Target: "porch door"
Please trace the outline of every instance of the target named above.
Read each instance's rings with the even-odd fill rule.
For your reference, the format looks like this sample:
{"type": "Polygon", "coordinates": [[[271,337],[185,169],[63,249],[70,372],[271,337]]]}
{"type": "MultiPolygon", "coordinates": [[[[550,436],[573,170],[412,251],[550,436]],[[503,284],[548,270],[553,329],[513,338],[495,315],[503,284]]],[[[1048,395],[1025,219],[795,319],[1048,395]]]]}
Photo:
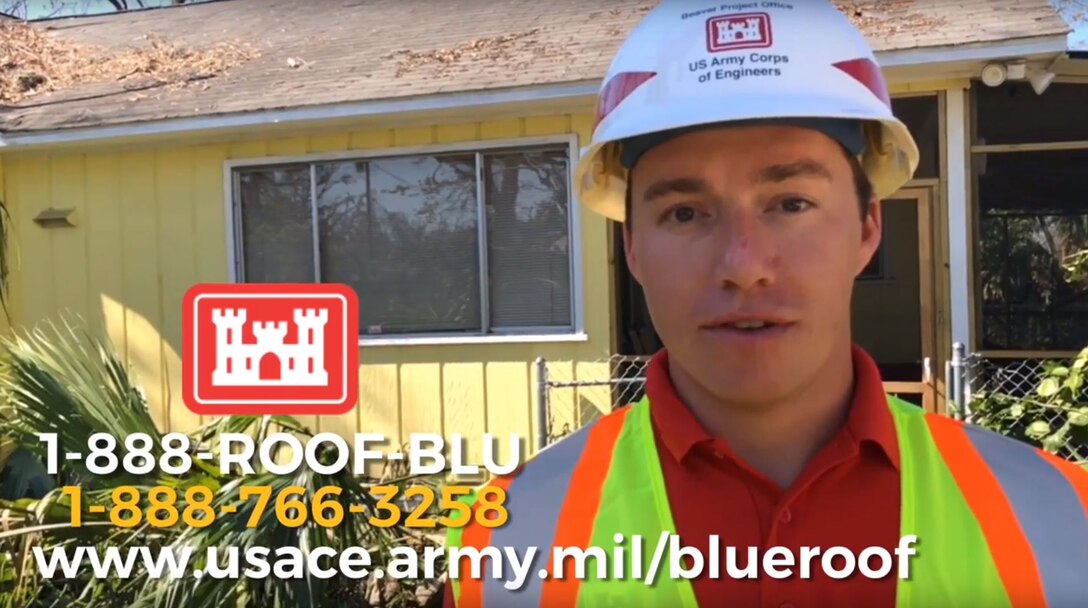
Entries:
{"type": "Polygon", "coordinates": [[[937,312],[933,192],[928,186],[903,189],[882,202],[883,231],[881,244],[870,264],[856,282],[853,299],[852,326],[854,340],[873,356],[881,370],[887,392],[931,411],[937,411],[937,380],[943,373],[943,365],[937,353],[937,312]]]}

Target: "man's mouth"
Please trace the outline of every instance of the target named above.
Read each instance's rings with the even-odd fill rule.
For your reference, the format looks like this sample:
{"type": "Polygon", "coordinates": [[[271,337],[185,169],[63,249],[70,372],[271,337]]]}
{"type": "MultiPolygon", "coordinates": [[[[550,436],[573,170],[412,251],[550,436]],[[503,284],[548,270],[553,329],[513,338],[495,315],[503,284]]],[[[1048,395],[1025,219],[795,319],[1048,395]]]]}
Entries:
{"type": "Polygon", "coordinates": [[[719,331],[723,330],[754,334],[769,332],[785,329],[794,323],[789,319],[777,317],[770,317],[746,316],[742,318],[735,316],[717,318],[703,325],[704,329],[715,330],[719,331]]]}
{"type": "Polygon", "coordinates": [[[761,321],[748,321],[744,322],[726,323],[720,326],[735,329],[749,331],[759,330],[772,328],[775,324],[773,322],[761,321]]]}

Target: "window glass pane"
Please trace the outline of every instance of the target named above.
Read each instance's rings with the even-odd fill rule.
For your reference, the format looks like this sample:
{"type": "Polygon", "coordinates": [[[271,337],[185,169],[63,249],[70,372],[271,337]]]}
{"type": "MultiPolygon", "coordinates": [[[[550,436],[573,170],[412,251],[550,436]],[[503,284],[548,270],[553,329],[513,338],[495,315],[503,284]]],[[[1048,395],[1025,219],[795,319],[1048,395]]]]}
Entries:
{"type": "Polygon", "coordinates": [[[1037,95],[1028,82],[1009,82],[995,88],[978,83],[972,88],[977,119],[976,133],[973,140],[976,145],[993,144],[1031,143],[1088,140],[1088,111],[1088,85],[1073,83],[1052,83],[1043,95],[1037,95]]]}
{"type": "MultiPolygon", "coordinates": [[[[374,242],[373,235],[378,228],[368,205],[368,174],[366,161],[345,161],[316,164],[315,171],[319,229],[319,248],[323,281],[343,283],[353,288],[359,296],[361,316],[371,308],[374,294],[367,283],[364,260],[375,258],[372,246],[374,242]]],[[[360,325],[360,332],[366,332],[366,325],[360,325]]]]}
{"type": "Polygon", "coordinates": [[[939,109],[937,97],[932,95],[895,98],[892,100],[893,112],[908,128],[917,143],[920,153],[919,165],[915,174],[915,178],[939,178],[941,160],[940,155],[940,138],[939,109]]]}
{"type": "Polygon", "coordinates": [[[480,330],[480,302],[478,216],[475,155],[469,154],[380,159],[367,162],[369,190],[360,185],[359,169],[352,169],[354,186],[333,188],[322,199],[322,208],[329,207],[322,236],[348,255],[347,260],[331,262],[329,280],[348,278],[358,287],[360,304],[360,332],[375,334],[480,330]],[[354,191],[354,203],[338,205],[351,211],[334,214],[336,196],[345,196],[354,191]]]}
{"type": "Polygon", "coordinates": [[[1088,185],[1077,177],[1088,164],[1088,150],[1076,151],[1030,152],[975,155],[974,161],[981,174],[978,180],[980,236],[978,255],[983,323],[983,348],[1006,350],[1079,350],[1088,343],[1088,285],[1068,282],[1062,266],[1071,254],[1088,247],[1088,185]]]}
{"type": "Polygon", "coordinates": [[[277,282],[314,282],[313,232],[309,165],[294,165],[290,166],[250,168],[240,170],[238,199],[240,204],[242,249],[245,281],[252,283],[277,282]]]}
{"type": "Polygon", "coordinates": [[[490,153],[485,156],[485,195],[488,223],[488,265],[491,325],[496,328],[571,326],[570,264],[567,154],[562,150],[490,153]]]}

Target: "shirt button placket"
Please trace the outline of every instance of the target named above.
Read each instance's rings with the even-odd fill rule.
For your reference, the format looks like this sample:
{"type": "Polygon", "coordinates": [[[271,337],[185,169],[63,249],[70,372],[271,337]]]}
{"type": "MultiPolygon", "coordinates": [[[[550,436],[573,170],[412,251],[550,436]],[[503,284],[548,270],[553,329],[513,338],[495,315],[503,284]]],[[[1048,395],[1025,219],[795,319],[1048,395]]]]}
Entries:
{"type": "MultiPolygon", "coordinates": [[[[778,523],[782,525],[789,524],[792,520],[792,512],[789,507],[785,507],[780,512],[778,516],[778,523]]],[[[780,604],[777,608],[796,608],[796,605],[792,602],[787,601],[780,604]]]]}

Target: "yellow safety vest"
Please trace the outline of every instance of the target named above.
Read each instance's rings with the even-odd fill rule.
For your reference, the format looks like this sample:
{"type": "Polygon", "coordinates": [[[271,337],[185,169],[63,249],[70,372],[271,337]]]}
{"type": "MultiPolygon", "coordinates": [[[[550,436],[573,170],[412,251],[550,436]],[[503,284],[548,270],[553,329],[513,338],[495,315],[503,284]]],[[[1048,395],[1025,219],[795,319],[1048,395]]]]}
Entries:
{"type": "MultiPolygon", "coordinates": [[[[938,608],[960,606],[1031,608],[1088,607],[1088,471],[1024,443],[922,409],[893,397],[888,397],[901,455],[901,536],[914,535],[919,539],[910,563],[910,578],[898,580],[896,607],[938,608]]],[[[643,577],[649,570],[653,546],[662,533],[676,533],[651,425],[649,400],[646,396],[639,403],[612,412],[539,453],[516,474],[497,481],[506,491],[507,524],[492,530],[475,524],[448,532],[448,547],[516,547],[520,555],[533,546],[540,555],[522,589],[507,590],[503,580],[489,579],[487,563],[479,580],[468,576],[467,564],[450,582],[458,607],[559,606],[697,606],[690,580],[671,580],[662,562],[654,586],[632,578],[632,551],[626,551],[623,577],[598,579],[591,559],[585,580],[576,580],[568,567],[563,579],[538,577],[539,569],[551,565],[552,547],[599,547],[609,554],[609,573],[616,534],[642,536],[648,549],[639,556],[643,577]]]]}

